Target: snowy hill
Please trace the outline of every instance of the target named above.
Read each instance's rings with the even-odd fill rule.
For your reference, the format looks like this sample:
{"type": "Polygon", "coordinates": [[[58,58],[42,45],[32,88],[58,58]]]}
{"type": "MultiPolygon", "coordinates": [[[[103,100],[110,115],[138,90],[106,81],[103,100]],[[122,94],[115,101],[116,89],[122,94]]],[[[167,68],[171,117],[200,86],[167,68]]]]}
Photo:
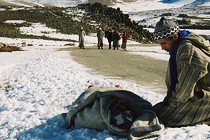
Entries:
{"type": "Polygon", "coordinates": [[[0,0],[0,3],[16,5],[29,7],[32,6],[36,5],[41,6],[45,6],[50,5],[62,7],[76,6],[77,4],[86,3],[93,3],[98,2],[104,4],[105,4],[116,7],[117,6],[119,7],[128,6],[129,3],[129,7],[136,7],[136,10],[151,10],[151,8],[160,9],[170,8],[181,7],[185,5],[196,7],[194,6],[210,6],[210,0],[160,0],[162,1],[158,0],[0,0]]]}
{"type": "MultiPolygon", "coordinates": [[[[210,0],[0,0],[0,5],[11,5],[28,7],[37,6],[45,7],[46,6],[70,7],[76,6],[76,5],[84,3],[93,3],[97,2],[108,5],[109,6],[114,8],[118,8],[118,6],[122,12],[129,15],[131,19],[141,23],[141,25],[146,25],[147,27],[152,26],[154,25],[163,13],[170,13],[175,14],[176,17],[180,14],[189,14],[190,16],[201,17],[205,19],[203,20],[209,20],[210,14],[209,15],[210,5],[210,0]]],[[[199,23],[202,21],[194,20],[199,23]]],[[[173,14],[173,17],[168,17],[173,19],[174,15],[173,14]]]]}

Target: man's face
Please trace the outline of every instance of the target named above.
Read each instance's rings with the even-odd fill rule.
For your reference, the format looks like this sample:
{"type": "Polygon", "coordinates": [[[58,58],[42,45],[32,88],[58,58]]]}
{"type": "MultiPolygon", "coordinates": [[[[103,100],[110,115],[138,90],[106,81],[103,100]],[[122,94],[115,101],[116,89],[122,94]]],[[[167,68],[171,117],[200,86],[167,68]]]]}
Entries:
{"type": "Polygon", "coordinates": [[[173,45],[178,39],[178,35],[176,34],[170,38],[165,38],[157,40],[157,43],[160,44],[160,45],[163,51],[164,50],[168,52],[170,52],[171,49],[173,45]]]}
{"type": "Polygon", "coordinates": [[[163,51],[164,50],[168,52],[170,51],[172,46],[174,42],[173,39],[160,39],[156,41],[158,42],[156,43],[160,44],[160,45],[163,51]]]}

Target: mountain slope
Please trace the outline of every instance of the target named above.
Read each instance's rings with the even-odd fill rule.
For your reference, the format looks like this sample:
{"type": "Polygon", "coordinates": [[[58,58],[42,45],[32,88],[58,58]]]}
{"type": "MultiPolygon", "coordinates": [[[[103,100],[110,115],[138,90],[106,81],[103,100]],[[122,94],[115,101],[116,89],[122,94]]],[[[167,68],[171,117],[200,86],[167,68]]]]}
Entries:
{"type": "Polygon", "coordinates": [[[210,6],[210,0],[187,0],[189,1],[183,0],[140,0],[0,0],[0,5],[13,5],[24,6],[29,7],[37,5],[40,6],[50,6],[48,5],[62,7],[76,6],[77,4],[86,3],[92,3],[99,2],[97,3],[107,4],[107,5],[116,7],[117,6],[119,7],[124,5],[128,6],[128,4],[133,7],[134,6],[135,6],[137,10],[146,9],[156,8],[154,6],[155,4],[157,9],[173,8],[178,6],[179,7],[186,5],[191,6],[196,6],[203,5],[210,6]]]}

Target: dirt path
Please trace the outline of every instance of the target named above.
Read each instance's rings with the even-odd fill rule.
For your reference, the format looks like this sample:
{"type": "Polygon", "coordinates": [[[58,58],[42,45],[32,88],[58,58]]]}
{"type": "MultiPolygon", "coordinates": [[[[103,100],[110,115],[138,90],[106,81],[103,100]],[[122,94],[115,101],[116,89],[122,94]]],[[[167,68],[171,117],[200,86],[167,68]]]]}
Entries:
{"type": "Polygon", "coordinates": [[[75,61],[76,60],[79,63],[84,65],[89,68],[91,68],[94,70],[93,73],[100,73],[104,75],[115,77],[121,77],[122,79],[135,81],[137,83],[142,85],[143,86],[149,86],[151,90],[155,91],[158,93],[165,93],[166,88],[164,83],[167,64],[167,62],[166,61],[156,60],[143,56],[130,54],[126,51],[122,51],[121,49],[117,50],[109,50],[107,46],[105,46],[103,50],[99,50],[94,46],[90,47],[86,47],[86,49],[78,49],[77,47],[73,48],[68,48],[69,51],[71,51],[71,55],[75,61]]]}

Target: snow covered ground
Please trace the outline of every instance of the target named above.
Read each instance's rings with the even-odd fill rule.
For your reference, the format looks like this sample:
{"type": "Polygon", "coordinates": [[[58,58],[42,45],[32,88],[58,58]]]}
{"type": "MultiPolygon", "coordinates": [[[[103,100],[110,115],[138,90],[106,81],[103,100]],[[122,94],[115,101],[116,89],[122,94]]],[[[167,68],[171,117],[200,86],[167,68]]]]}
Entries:
{"type": "MultiPolygon", "coordinates": [[[[118,84],[122,86],[122,88],[133,92],[154,104],[153,105],[162,100],[164,96],[156,93],[147,88],[130,81],[116,79],[97,74],[91,74],[92,70],[87,68],[71,59],[71,55],[70,52],[64,51],[56,51],[60,48],[72,47],[64,45],[72,42],[43,40],[35,39],[16,39],[0,37],[0,42],[12,45],[20,46],[24,41],[27,45],[22,49],[26,51],[12,52],[13,53],[3,52],[0,53],[0,121],[0,139],[4,140],[12,139],[27,140],[32,139],[43,140],[47,139],[54,140],[79,140],[83,139],[88,140],[125,140],[125,138],[121,138],[113,135],[107,131],[97,132],[98,131],[83,128],[74,130],[62,128],[64,125],[59,116],[59,114],[64,113],[68,111],[68,107],[91,83],[95,86],[100,86],[113,87],[118,84]]],[[[196,125],[196,126],[177,128],[168,128],[162,133],[160,137],[150,139],[169,140],[175,139],[188,140],[200,139],[198,140],[210,139],[210,126],[204,125],[196,125]]],[[[148,53],[162,54],[160,58],[158,54],[156,59],[164,59],[167,60],[168,55],[161,50],[159,46],[148,49],[146,53],[137,43],[135,47],[129,47],[130,44],[135,44],[135,42],[129,41],[128,48],[129,53],[141,52],[141,55],[145,55],[148,53]]],[[[41,29],[48,31],[49,35],[52,33],[55,38],[56,34],[53,29],[46,28],[42,27],[45,25],[41,25],[36,27],[36,31],[34,34],[39,35],[42,33],[41,29]]],[[[86,45],[93,45],[96,41],[96,37],[89,37],[86,38],[86,45]]],[[[74,35],[67,35],[73,40],[79,38],[74,35]]],[[[27,28],[22,28],[21,30],[25,35],[27,32],[27,28]]],[[[56,35],[61,38],[61,33],[56,35]]],[[[66,35],[62,35],[65,39],[66,35]]],[[[75,47],[79,44],[75,43],[75,47]]]]}

